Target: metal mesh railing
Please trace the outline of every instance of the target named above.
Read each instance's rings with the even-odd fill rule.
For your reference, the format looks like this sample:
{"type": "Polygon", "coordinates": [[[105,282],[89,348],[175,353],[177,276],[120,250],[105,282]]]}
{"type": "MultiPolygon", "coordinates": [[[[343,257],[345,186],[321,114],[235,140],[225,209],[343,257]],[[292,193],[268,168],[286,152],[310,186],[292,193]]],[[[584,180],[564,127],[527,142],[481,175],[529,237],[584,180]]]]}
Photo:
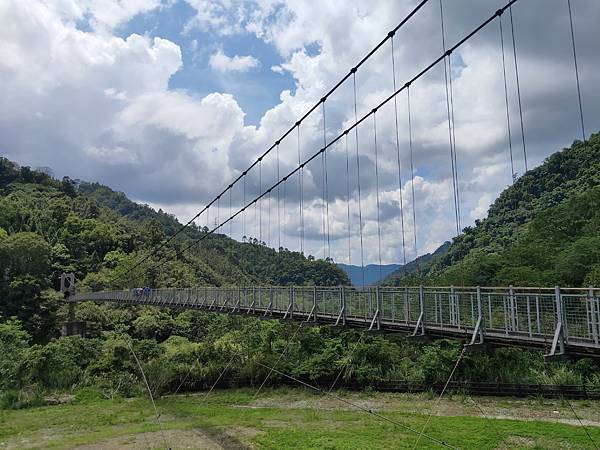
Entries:
{"type": "Polygon", "coordinates": [[[369,287],[365,288],[347,287],[244,286],[240,287],[204,287],[169,289],[138,288],[127,291],[108,291],[76,294],[70,301],[106,301],[124,304],[143,304],[168,307],[195,308],[225,312],[242,312],[258,315],[295,316],[316,321],[331,322],[348,321],[369,326],[411,329],[422,316],[424,326],[442,333],[459,334],[475,331],[479,322],[483,335],[541,342],[552,341],[560,323],[565,342],[600,349],[600,289],[592,288],[582,289],[496,287],[369,287]]]}

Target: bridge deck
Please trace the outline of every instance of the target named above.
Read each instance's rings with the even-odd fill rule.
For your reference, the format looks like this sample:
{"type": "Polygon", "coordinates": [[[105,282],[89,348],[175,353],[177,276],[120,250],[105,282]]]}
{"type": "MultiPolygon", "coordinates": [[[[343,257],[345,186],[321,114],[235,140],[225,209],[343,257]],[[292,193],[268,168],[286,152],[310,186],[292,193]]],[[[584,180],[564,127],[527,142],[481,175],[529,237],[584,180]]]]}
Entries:
{"type": "Polygon", "coordinates": [[[244,314],[275,319],[296,320],[324,324],[406,332],[418,336],[461,338],[472,344],[487,343],[497,345],[511,345],[549,349],[550,356],[566,353],[600,356],[600,305],[598,289],[525,288],[433,287],[372,287],[366,288],[336,287],[199,287],[179,289],[155,289],[145,292],[133,291],[112,291],[77,294],[69,299],[74,302],[87,301],[153,305],[163,307],[198,309],[226,313],[244,314]]]}

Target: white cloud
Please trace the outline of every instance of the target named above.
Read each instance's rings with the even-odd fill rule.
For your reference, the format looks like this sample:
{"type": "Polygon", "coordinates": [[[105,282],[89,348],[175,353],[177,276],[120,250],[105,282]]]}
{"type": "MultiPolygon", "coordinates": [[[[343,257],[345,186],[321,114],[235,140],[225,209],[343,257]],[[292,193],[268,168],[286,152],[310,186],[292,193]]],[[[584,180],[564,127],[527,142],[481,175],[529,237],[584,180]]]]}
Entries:
{"type": "MultiPolygon", "coordinates": [[[[0,22],[12,25],[0,29],[0,150],[10,158],[35,166],[51,166],[59,173],[106,183],[137,199],[176,212],[184,222],[277,139],[414,7],[414,2],[386,0],[343,2],[259,0],[187,0],[197,13],[184,29],[191,34],[197,27],[218,36],[246,38],[248,32],[274,47],[283,59],[271,69],[294,77],[296,88],[281,92],[280,102],[264,114],[258,127],[244,125],[244,113],[233,96],[216,92],[202,97],[168,88],[170,79],[183,65],[180,46],[166,39],[136,35],[120,38],[112,30],[139,14],[165,7],[166,1],[11,1],[0,9],[0,22]],[[82,21],[90,23],[91,32],[77,28],[82,21]]],[[[483,216],[490,202],[511,181],[497,22],[452,55],[457,153],[463,225],[483,216]]],[[[523,105],[530,166],[578,136],[568,28],[561,0],[531,0],[514,6],[523,105]]],[[[415,213],[419,253],[431,250],[453,235],[454,217],[444,82],[441,65],[411,87],[415,176],[415,213]]],[[[394,104],[390,102],[377,113],[382,261],[401,261],[394,104]]],[[[432,1],[394,38],[398,87],[441,53],[439,10],[432,1]]],[[[574,8],[584,106],[590,130],[599,127],[600,92],[593,88],[598,71],[597,46],[600,30],[592,19],[599,13],[597,1],[581,0],[574,8]]],[[[373,122],[370,118],[359,127],[363,228],[366,263],[378,261],[377,220],[373,122]]],[[[341,262],[347,259],[347,203],[344,140],[328,151],[329,202],[332,255],[341,262]]],[[[392,92],[390,46],[386,45],[356,73],[358,112],[361,116],[392,92]]],[[[319,157],[304,170],[305,221],[308,253],[322,255],[322,164],[319,157]]],[[[447,11],[447,42],[455,42],[503,4],[503,0],[457,0],[447,11]]],[[[412,195],[405,94],[398,97],[401,168],[407,256],[413,256],[412,195]]],[[[355,120],[351,80],[325,101],[328,141],[355,120]]],[[[271,193],[271,226],[268,225],[268,202],[264,199],[262,228],[252,206],[245,214],[245,230],[240,215],[231,226],[235,236],[271,233],[271,244],[279,231],[274,218],[276,192],[271,193]]],[[[285,232],[281,243],[298,249],[300,226],[296,175],[286,185],[285,232]]],[[[350,207],[353,263],[359,261],[356,145],[353,132],[349,137],[350,207]]],[[[322,110],[318,108],[300,124],[300,152],[304,159],[323,145],[322,110]]],[[[511,54],[507,45],[507,65],[515,171],[522,173],[522,152],[511,54]]],[[[252,56],[227,56],[221,49],[209,59],[211,67],[221,73],[249,71],[260,63],[252,56]]],[[[296,131],[280,143],[280,174],[288,173],[299,160],[296,131]]],[[[261,164],[262,189],[277,180],[277,162],[274,151],[261,164]]],[[[247,200],[260,192],[257,167],[247,177],[247,200]]],[[[242,185],[233,189],[233,207],[242,203],[242,185]]],[[[199,223],[213,225],[217,211],[212,207],[209,216],[200,217],[199,223]]],[[[189,48],[200,56],[204,40],[193,39],[189,48]]],[[[217,212],[222,219],[229,211],[226,198],[217,212]]]]}
{"type": "Polygon", "coordinates": [[[209,61],[210,67],[217,71],[222,73],[235,72],[245,72],[251,69],[258,67],[260,64],[257,59],[250,55],[243,56],[235,55],[231,57],[225,54],[223,50],[219,50],[210,56],[209,61]]]}

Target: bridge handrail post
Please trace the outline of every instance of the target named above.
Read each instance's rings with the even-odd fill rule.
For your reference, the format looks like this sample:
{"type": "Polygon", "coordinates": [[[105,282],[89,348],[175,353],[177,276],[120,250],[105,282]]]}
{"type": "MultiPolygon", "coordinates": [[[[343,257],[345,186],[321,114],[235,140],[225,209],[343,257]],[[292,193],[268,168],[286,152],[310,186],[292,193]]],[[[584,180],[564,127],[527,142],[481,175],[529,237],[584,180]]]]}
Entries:
{"type": "Polygon", "coordinates": [[[555,290],[555,297],[557,308],[557,314],[558,320],[562,323],[563,339],[565,343],[568,342],[568,333],[566,319],[565,315],[564,300],[561,293],[560,287],[556,285],[555,290]]]}
{"type": "Polygon", "coordinates": [[[468,350],[474,348],[475,345],[482,345],[484,341],[484,320],[482,303],[481,294],[481,287],[477,285],[476,291],[477,301],[478,317],[473,329],[473,333],[471,339],[469,343],[465,345],[465,349],[468,350]]]}
{"type": "Polygon", "coordinates": [[[422,323],[423,335],[425,331],[425,323],[426,319],[425,308],[425,300],[424,289],[423,285],[420,285],[419,290],[419,295],[420,307],[422,318],[422,323]]]}
{"type": "Polygon", "coordinates": [[[404,292],[404,309],[405,321],[407,325],[409,324],[410,320],[409,299],[408,287],[406,286],[405,285],[404,292]]]}
{"type": "Polygon", "coordinates": [[[477,298],[478,318],[478,320],[481,320],[481,326],[483,330],[484,328],[483,309],[482,304],[481,287],[477,285],[477,292],[476,290],[477,298]]]}
{"type": "Polygon", "coordinates": [[[454,286],[450,286],[449,300],[450,308],[450,324],[454,326],[458,324],[457,317],[456,306],[455,295],[455,291],[454,286]]]}
{"type": "Polygon", "coordinates": [[[383,313],[383,301],[382,296],[381,289],[379,285],[377,285],[376,288],[376,297],[377,309],[376,313],[377,315],[377,327],[379,330],[381,323],[381,317],[383,313]]]}
{"type": "Polygon", "coordinates": [[[341,286],[341,300],[342,304],[341,306],[342,324],[345,325],[346,323],[347,310],[346,297],[346,291],[344,286],[341,286]]]}
{"type": "Polygon", "coordinates": [[[317,320],[317,289],[315,285],[313,288],[313,321],[316,322],[317,320]]]}
{"type": "Polygon", "coordinates": [[[588,293],[588,299],[585,300],[590,302],[591,318],[591,322],[592,338],[595,344],[599,344],[599,338],[600,326],[599,319],[598,315],[600,315],[600,305],[598,305],[598,299],[594,295],[594,290],[592,286],[589,286],[588,293]]]}
{"type": "Polygon", "coordinates": [[[565,345],[567,341],[567,334],[565,330],[563,305],[561,292],[559,286],[555,286],[555,298],[556,320],[556,326],[552,343],[551,349],[549,354],[544,356],[547,360],[557,356],[565,355],[565,345]]]}
{"type": "Polygon", "coordinates": [[[514,289],[513,285],[509,285],[509,308],[510,316],[509,314],[510,320],[510,330],[514,332],[518,331],[516,326],[515,315],[515,302],[514,289]]]}

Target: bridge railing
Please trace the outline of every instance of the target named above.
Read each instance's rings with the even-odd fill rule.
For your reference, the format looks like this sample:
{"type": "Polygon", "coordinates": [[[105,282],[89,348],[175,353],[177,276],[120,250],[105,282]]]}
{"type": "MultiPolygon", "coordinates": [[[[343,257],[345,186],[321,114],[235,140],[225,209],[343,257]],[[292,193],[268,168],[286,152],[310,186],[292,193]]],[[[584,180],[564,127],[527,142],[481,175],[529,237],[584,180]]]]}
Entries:
{"type": "Polygon", "coordinates": [[[195,308],[228,312],[244,312],[249,314],[290,318],[295,316],[307,320],[331,322],[338,324],[363,324],[371,329],[384,327],[403,329],[423,334],[428,330],[439,334],[472,335],[472,343],[483,340],[483,336],[493,336],[498,339],[529,341],[551,345],[554,352],[559,352],[566,345],[578,345],[600,349],[600,289],[498,287],[386,287],[260,286],[239,287],[204,287],[81,293],[71,297],[70,301],[107,301],[125,304],[144,304],[170,307],[195,308]]]}

